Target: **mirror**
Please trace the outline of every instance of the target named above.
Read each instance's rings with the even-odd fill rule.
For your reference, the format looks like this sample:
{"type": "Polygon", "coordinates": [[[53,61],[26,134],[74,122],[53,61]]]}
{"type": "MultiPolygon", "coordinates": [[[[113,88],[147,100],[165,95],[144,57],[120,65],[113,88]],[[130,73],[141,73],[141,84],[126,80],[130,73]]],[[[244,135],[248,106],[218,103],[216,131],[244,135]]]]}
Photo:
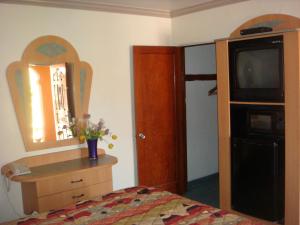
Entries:
{"type": "Polygon", "coordinates": [[[88,108],[90,92],[92,73],[91,67],[85,62],[80,62],[79,58],[74,48],[65,40],[56,36],[43,36],[30,43],[24,52],[21,61],[10,64],[7,70],[7,77],[18,121],[25,146],[27,151],[44,149],[46,148],[78,144],[78,139],[73,136],[69,128],[69,124],[73,117],[79,118],[88,112],[88,108]]]}
{"type": "Polygon", "coordinates": [[[72,87],[72,74],[67,73],[67,64],[39,65],[29,64],[28,67],[30,85],[31,99],[31,104],[32,138],[34,143],[39,142],[44,142],[50,140],[63,140],[73,138],[73,134],[69,128],[73,117],[75,117],[74,108],[74,100],[71,85],[72,87]]]}

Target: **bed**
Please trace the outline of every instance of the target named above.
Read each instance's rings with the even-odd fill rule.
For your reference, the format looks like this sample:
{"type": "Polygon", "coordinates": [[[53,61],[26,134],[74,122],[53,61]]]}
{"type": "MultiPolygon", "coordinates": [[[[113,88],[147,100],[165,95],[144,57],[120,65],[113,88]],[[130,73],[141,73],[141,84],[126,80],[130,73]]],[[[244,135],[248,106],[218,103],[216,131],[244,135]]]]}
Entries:
{"type": "Polygon", "coordinates": [[[108,194],[91,200],[83,201],[59,210],[51,211],[20,219],[16,223],[20,225],[31,225],[35,224],[42,225],[78,224],[99,225],[107,225],[112,224],[117,225],[169,225],[176,224],[209,225],[213,224],[224,225],[255,225],[262,224],[228,212],[184,198],[178,195],[155,188],[139,186],[120,190],[108,194]]]}

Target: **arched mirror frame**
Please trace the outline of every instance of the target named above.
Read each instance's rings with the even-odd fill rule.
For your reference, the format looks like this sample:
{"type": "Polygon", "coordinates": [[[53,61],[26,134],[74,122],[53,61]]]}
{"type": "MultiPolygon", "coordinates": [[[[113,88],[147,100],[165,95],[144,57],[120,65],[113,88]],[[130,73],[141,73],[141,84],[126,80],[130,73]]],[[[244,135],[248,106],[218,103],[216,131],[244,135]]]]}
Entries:
{"type": "Polygon", "coordinates": [[[77,138],[40,142],[34,143],[32,137],[31,118],[30,93],[28,69],[29,64],[42,65],[50,65],[64,63],[72,64],[72,70],[73,82],[72,86],[75,116],[78,119],[88,112],[92,75],[92,69],[89,64],[80,60],[76,51],[72,45],[64,39],[57,36],[48,35],[40,37],[32,41],[26,48],[23,53],[21,60],[10,64],[7,69],[7,78],[14,106],[19,126],[25,146],[26,151],[39,150],[54,147],[73,145],[79,143],[77,138]]]}

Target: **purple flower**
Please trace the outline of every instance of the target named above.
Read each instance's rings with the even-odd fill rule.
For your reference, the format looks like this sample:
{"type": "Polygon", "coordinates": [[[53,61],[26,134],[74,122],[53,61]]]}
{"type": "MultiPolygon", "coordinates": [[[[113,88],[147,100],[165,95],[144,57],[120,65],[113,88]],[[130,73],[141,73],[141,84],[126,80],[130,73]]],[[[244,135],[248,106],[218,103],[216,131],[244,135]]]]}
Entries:
{"type": "Polygon", "coordinates": [[[100,119],[98,123],[98,128],[100,131],[103,127],[104,129],[104,120],[102,119],[100,119]]]}

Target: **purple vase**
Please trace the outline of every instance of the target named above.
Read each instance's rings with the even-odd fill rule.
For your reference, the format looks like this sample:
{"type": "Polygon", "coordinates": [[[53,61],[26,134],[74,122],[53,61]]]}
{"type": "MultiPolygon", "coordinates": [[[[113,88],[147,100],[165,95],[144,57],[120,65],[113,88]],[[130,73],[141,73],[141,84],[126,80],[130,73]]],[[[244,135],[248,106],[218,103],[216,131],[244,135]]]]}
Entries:
{"type": "Polygon", "coordinates": [[[87,142],[88,145],[89,159],[94,159],[92,160],[98,159],[97,149],[97,145],[98,139],[88,139],[87,142]]]}

